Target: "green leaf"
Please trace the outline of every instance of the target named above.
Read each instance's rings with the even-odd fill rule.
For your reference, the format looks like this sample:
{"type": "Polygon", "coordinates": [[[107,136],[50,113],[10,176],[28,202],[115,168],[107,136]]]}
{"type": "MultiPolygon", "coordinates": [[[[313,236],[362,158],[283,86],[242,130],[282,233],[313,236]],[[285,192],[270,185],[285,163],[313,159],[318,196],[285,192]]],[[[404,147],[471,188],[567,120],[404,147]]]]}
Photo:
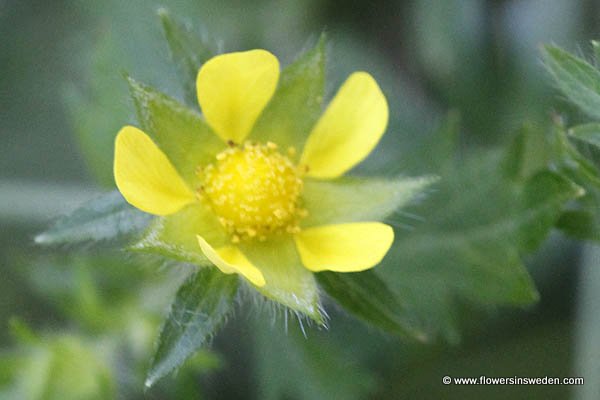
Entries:
{"type": "Polygon", "coordinates": [[[196,83],[196,78],[199,70],[202,64],[212,57],[214,53],[207,44],[202,40],[188,27],[181,24],[172,17],[168,10],[162,8],[158,10],[158,15],[161,21],[164,35],[169,47],[172,58],[178,69],[186,103],[190,106],[197,106],[196,83]]]}
{"type": "Polygon", "coordinates": [[[296,321],[289,321],[287,331],[279,326],[274,326],[263,319],[256,318],[252,328],[255,335],[256,376],[257,398],[264,400],[295,399],[302,400],[325,400],[334,399],[355,400],[371,398],[378,387],[378,381],[374,373],[365,367],[366,362],[361,362],[357,353],[362,342],[349,343],[348,334],[352,329],[343,330],[345,336],[334,338],[334,332],[311,330],[307,332],[308,338],[304,337],[296,321]]]}
{"type": "Polygon", "coordinates": [[[559,89],[575,104],[583,111],[591,117],[596,119],[600,119],[600,72],[593,66],[581,58],[576,57],[565,51],[555,46],[548,45],[544,47],[544,54],[545,65],[553,76],[559,89]]]}
{"type": "Polygon", "coordinates": [[[504,158],[502,161],[505,176],[511,179],[516,180],[525,181],[536,173],[546,169],[552,158],[556,155],[553,149],[545,129],[531,124],[525,123],[519,130],[509,145],[504,158]]]}
{"type": "Polygon", "coordinates": [[[57,220],[51,228],[35,237],[35,242],[39,244],[48,245],[88,242],[92,241],[113,240],[137,234],[143,230],[152,218],[149,214],[144,213],[129,205],[118,191],[113,191],[91,201],[68,215],[57,220]]]}
{"type": "Polygon", "coordinates": [[[196,170],[198,166],[205,165],[213,162],[216,155],[225,148],[225,144],[213,133],[199,113],[180,103],[176,100],[148,86],[129,78],[130,92],[136,108],[138,119],[142,129],[148,134],[166,155],[184,179],[192,186],[197,184],[196,170]]]}
{"type": "Polygon", "coordinates": [[[581,209],[577,210],[567,210],[562,214],[556,224],[556,227],[568,235],[581,240],[589,240],[600,241],[600,224],[598,220],[598,215],[592,211],[587,209],[581,209]]]}
{"type": "Polygon", "coordinates": [[[231,311],[239,280],[237,276],[225,275],[215,268],[203,268],[191,276],[179,289],[161,331],[152,365],[147,375],[145,386],[150,387],[159,379],[179,367],[200,348],[205,345],[207,341],[224,322],[231,311]]]}
{"type": "Polygon", "coordinates": [[[592,40],[591,42],[593,51],[594,53],[596,63],[599,63],[600,61],[600,42],[595,40],[592,40]]]}
{"type": "Polygon", "coordinates": [[[377,275],[374,271],[370,270],[358,273],[345,273],[323,272],[317,274],[317,280],[326,293],[334,299],[348,312],[356,317],[374,325],[385,331],[401,336],[419,340],[423,342],[428,340],[425,333],[420,330],[419,324],[407,316],[403,306],[395,295],[377,275]]]}
{"type": "Polygon", "coordinates": [[[384,219],[416,199],[437,179],[433,177],[384,179],[369,178],[342,177],[333,181],[322,181],[310,179],[305,180],[303,195],[304,206],[310,213],[301,223],[305,227],[348,222],[371,221],[378,221],[384,219]]]}
{"type": "Polygon", "coordinates": [[[600,123],[587,123],[589,124],[579,125],[569,129],[568,131],[568,135],[584,142],[592,145],[596,147],[600,147],[600,123]]]}
{"type": "Polygon", "coordinates": [[[456,298],[478,305],[527,305],[539,299],[537,292],[519,256],[541,243],[562,212],[566,203],[581,194],[581,189],[559,175],[542,171],[524,182],[506,179],[500,153],[486,152],[467,159],[461,167],[441,179],[437,189],[419,209],[426,222],[417,225],[409,232],[397,231],[395,244],[377,272],[396,294],[408,313],[414,315],[414,320],[423,321],[426,333],[431,337],[442,334],[448,341],[458,341],[459,335],[455,312],[456,298]]]}
{"type": "Polygon", "coordinates": [[[250,135],[250,139],[262,142],[270,141],[276,143],[285,150],[289,147],[294,147],[298,153],[303,149],[304,143],[321,113],[325,76],[325,49],[326,37],[322,35],[315,47],[301,56],[292,64],[283,70],[275,94],[261,115],[250,135]]]}

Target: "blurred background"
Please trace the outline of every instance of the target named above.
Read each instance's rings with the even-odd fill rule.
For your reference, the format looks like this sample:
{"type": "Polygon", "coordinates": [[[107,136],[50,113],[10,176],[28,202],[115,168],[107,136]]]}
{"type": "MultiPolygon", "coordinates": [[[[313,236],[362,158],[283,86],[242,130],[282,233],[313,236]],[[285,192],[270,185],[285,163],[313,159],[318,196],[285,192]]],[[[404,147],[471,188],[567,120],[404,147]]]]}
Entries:
{"type": "MultiPolygon", "coordinates": [[[[329,39],[327,92],[330,96],[351,71],[368,70],[378,79],[389,100],[392,119],[378,157],[370,157],[363,171],[378,172],[393,160],[401,160],[393,168],[410,175],[431,173],[436,154],[427,155],[428,141],[448,115],[460,119],[459,159],[481,150],[506,148],[521,125],[546,126],[552,109],[563,104],[540,60],[539,44],[553,42],[579,54],[587,53],[589,40],[597,37],[600,29],[600,2],[593,0],[423,0],[401,1],[276,0],[86,1],[0,0],[0,349],[0,396],[13,399],[168,399],[199,398],[222,399],[398,399],[433,398],[600,399],[600,322],[593,309],[600,301],[599,253],[591,246],[553,233],[538,250],[523,258],[540,292],[540,302],[526,308],[454,305],[458,323],[440,340],[426,345],[407,343],[365,326],[328,305],[332,317],[329,331],[310,329],[305,340],[292,322],[287,333],[278,318],[242,307],[217,336],[209,350],[200,353],[177,374],[144,393],[143,382],[160,322],[183,272],[130,259],[123,253],[93,249],[74,252],[36,247],[32,239],[56,217],[101,192],[113,188],[111,167],[113,139],[119,127],[135,120],[123,72],[179,98],[181,94],[156,12],[162,5],[222,51],[256,48],[270,49],[285,65],[326,31],[329,39]],[[443,386],[442,376],[586,376],[586,386],[443,386]],[[424,158],[403,162],[425,145],[424,158]]],[[[416,206],[411,225],[428,224],[428,209],[416,206]]]]}

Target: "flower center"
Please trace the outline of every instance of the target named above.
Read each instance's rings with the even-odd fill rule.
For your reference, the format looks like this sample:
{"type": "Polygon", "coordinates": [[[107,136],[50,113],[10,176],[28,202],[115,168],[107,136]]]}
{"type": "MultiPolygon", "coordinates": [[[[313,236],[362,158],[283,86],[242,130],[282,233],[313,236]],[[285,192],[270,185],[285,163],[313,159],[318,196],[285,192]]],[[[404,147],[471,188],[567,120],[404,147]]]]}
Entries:
{"type": "Polygon", "coordinates": [[[280,232],[292,233],[299,231],[298,220],[306,215],[306,211],[300,208],[298,203],[303,185],[300,172],[287,157],[278,152],[276,144],[270,143],[264,144],[245,143],[241,147],[230,142],[230,147],[216,156],[216,162],[202,169],[199,173],[203,184],[199,192],[209,203],[222,224],[232,236],[232,241],[237,242],[241,239],[257,238],[264,241],[269,234],[280,232]]]}

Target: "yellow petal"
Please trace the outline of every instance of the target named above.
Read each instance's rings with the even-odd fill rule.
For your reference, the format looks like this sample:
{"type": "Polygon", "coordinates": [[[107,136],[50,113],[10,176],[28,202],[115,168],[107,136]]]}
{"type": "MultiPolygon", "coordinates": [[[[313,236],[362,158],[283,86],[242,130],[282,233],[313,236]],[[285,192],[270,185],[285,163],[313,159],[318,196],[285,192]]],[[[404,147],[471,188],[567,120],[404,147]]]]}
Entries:
{"type": "Polygon", "coordinates": [[[227,246],[215,249],[205,240],[201,236],[197,236],[198,241],[203,252],[208,259],[224,273],[228,274],[237,273],[243,276],[256,286],[260,287],[265,285],[265,280],[260,270],[253,265],[237,247],[231,246],[227,246]]]}
{"type": "Polygon", "coordinates": [[[365,72],[358,72],[351,75],[342,86],[314,128],[307,140],[301,159],[301,163],[309,167],[308,176],[319,178],[334,178],[340,176],[365,158],[373,149],[379,141],[387,126],[388,118],[388,107],[386,99],[373,77],[365,72]]]}
{"type": "Polygon", "coordinates": [[[340,272],[352,272],[365,270],[373,267],[381,261],[391,246],[394,238],[393,230],[390,226],[376,222],[368,222],[366,223],[357,223],[330,225],[307,229],[302,231],[295,236],[296,245],[302,261],[305,267],[312,271],[330,270],[340,272]]]}
{"type": "Polygon", "coordinates": [[[166,156],[144,132],[132,126],[124,126],[117,135],[115,145],[114,172],[115,181],[121,193],[129,203],[141,210],[156,215],[168,215],[176,212],[186,205],[195,200],[195,196],[179,175],[166,156]]]}
{"type": "Polygon", "coordinates": [[[199,104],[208,123],[219,136],[225,141],[230,140],[239,143],[248,135],[258,117],[271,98],[276,88],[279,76],[279,63],[276,57],[267,51],[263,50],[251,50],[251,51],[232,53],[216,56],[205,63],[200,70],[197,77],[197,92],[199,104]]]}

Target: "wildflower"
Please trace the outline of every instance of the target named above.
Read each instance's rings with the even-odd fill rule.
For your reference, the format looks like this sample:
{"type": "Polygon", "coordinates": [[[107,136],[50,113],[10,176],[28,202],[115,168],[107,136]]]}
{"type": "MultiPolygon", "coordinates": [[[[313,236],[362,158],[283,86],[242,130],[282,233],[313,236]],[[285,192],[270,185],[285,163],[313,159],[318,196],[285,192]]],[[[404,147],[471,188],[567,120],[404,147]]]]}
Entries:
{"type": "MultiPolygon", "coordinates": [[[[393,242],[393,228],[369,218],[368,205],[352,204],[353,186],[340,177],[370,154],[383,134],[389,121],[387,101],[376,82],[367,72],[356,72],[347,79],[311,130],[302,149],[292,145],[300,139],[282,129],[264,130],[260,117],[278,89],[280,71],[278,59],[264,49],[217,55],[205,63],[197,75],[197,95],[203,117],[197,120],[211,129],[198,129],[197,140],[178,144],[184,151],[173,151],[170,143],[157,143],[141,130],[132,126],[123,127],[116,139],[114,169],[116,184],[127,201],[138,209],[159,216],[155,229],[145,240],[146,246],[161,240],[165,249],[176,247],[198,263],[208,260],[226,274],[238,273],[264,294],[292,308],[314,315],[318,296],[312,271],[354,272],[372,268],[382,260],[393,242]],[[337,186],[342,187],[335,205],[321,195],[337,186]],[[362,211],[361,216],[351,215],[344,221],[344,207],[359,207],[362,211]]],[[[283,127],[297,110],[288,109],[289,116],[278,116],[283,127]]],[[[378,181],[374,183],[368,190],[377,190],[378,181]]]]}

